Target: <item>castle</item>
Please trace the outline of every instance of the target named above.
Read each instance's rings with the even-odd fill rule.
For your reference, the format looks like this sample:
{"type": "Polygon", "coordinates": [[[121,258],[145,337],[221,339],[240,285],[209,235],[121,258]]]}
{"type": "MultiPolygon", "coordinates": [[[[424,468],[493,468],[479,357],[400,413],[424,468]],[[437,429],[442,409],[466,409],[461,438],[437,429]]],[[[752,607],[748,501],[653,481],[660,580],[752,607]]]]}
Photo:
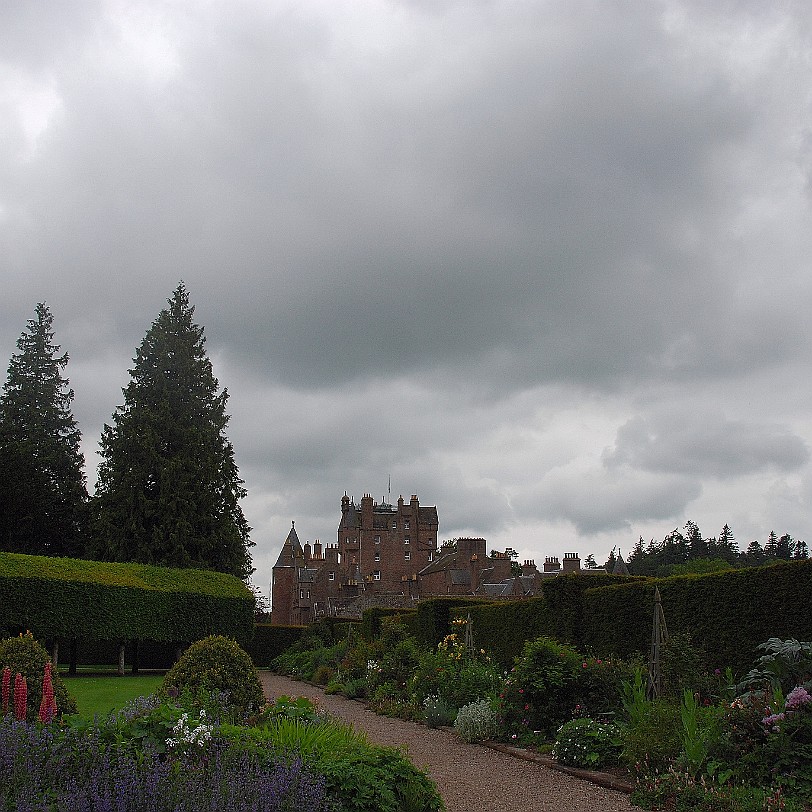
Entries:
{"type": "Polygon", "coordinates": [[[301,545],[293,523],[272,571],[272,623],[278,625],[306,625],[326,616],[360,617],[363,610],[371,606],[410,607],[422,598],[446,595],[477,595],[494,598],[512,598],[533,595],[543,579],[581,570],[577,553],[565,553],[562,567],[557,557],[547,557],[542,573],[538,571],[533,561],[524,561],[518,574],[508,553],[494,551],[488,557],[484,538],[462,538],[446,542],[438,549],[438,516],[436,507],[421,506],[417,495],[412,495],[408,503],[401,497],[395,506],[383,501],[377,503],[366,493],[357,505],[345,493],[341,501],[341,515],[335,544],[308,543],[301,545]]]}

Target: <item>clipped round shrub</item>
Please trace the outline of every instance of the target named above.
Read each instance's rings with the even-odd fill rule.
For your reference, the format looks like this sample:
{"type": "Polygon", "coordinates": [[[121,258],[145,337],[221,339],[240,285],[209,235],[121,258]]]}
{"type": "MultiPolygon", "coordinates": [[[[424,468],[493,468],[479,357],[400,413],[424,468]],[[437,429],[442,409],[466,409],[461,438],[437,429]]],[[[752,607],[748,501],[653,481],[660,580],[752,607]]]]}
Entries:
{"type": "MultiPolygon", "coordinates": [[[[45,664],[51,661],[47,651],[33,636],[29,631],[26,634],[0,640],[0,674],[6,666],[10,671],[12,693],[16,674],[20,673],[26,679],[27,689],[26,717],[29,722],[38,718],[42,692],[42,685],[45,672],[45,664]]],[[[68,692],[55,669],[52,669],[52,682],[57,709],[57,715],[77,713],[76,701],[68,692]]]]}
{"type": "Polygon", "coordinates": [[[204,638],[190,645],[177,662],[165,675],[162,687],[162,694],[182,693],[188,691],[196,695],[204,693],[216,698],[239,715],[258,710],[264,702],[263,690],[251,658],[233,639],[215,635],[204,638]]]}

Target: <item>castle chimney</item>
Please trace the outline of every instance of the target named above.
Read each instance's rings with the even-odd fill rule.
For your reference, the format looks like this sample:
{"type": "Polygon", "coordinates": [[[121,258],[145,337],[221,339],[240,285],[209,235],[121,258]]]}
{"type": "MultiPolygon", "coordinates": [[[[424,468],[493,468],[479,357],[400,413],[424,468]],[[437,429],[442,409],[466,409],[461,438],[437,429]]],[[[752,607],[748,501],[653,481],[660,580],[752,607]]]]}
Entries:
{"type": "Polygon", "coordinates": [[[563,572],[566,573],[579,572],[581,568],[580,565],[580,558],[578,553],[564,553],[563,572]]]}
{"type": "Polygon", "coordinates": [[[548,556],[545,559],[543,570],[546,573],[555,572],[559,572],[561,569],[560,563],[558,557],[553,556],[553,557],[548,556]]]}
{"type": "Polygon", "coordinates": [[[306,542],[303,547],[304,558],[307,563],[311,558],[311,546],[309,542],[306,542]]]}
{"type": "Polygon", "coordinates": [[[537,571],[535,563],[533,560],[524,560],[522,567],[522,576],[533,576],[537,571]]]}
{"type": "Polygon", "coordinates": [[[316,540],[313,545],[313,555],[314,559],[322,560],[322,545],[320,541],[316,540]]]}

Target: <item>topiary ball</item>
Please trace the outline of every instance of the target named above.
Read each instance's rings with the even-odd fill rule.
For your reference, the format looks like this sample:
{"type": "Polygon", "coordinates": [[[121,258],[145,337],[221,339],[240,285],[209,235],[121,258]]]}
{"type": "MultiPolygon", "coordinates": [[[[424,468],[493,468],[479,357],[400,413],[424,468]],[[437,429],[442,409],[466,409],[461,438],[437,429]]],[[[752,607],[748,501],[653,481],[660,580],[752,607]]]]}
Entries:
{"type": "Polygon", "coordinates": [[[233,639],[215,635],[200,640],[190,645],[171,669],[165,675],[162,686],[162,694],[190,692],[196,694],[203,692],[210,695],[228,695],[224,702],[237,713],[244,714],[258,710],[264,702],[263,690],[255,667],[250,657],[233,639]]]}
{"type": "MultiPolygon", "coordinates": [[[[29,631],[18,636],[0,640],[0,674],[5,667],[10,668],[11,684],[13,686],[16,674],[20,673],[26,680],[27,688],[26,719],[30,722],[38,719],[46,663],[51,661],[47,651],[33,636],[29,631]]],[[[57,716],[64,714],[73,714],[77,712],[76,700],[68,693],[56,670],[52,669],[51,677],[57,709],[57,716]]]]}

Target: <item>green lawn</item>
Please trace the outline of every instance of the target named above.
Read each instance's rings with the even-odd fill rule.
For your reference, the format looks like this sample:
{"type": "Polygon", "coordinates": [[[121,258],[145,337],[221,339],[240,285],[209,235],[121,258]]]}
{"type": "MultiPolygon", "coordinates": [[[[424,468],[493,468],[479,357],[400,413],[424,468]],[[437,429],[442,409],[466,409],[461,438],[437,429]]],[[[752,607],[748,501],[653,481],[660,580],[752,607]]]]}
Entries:
{"type": "Polygon", "coordinates": [[[63,676],[62,680],[69,693],[77,699],[78,717],[92,719],[96,716],[105,717],[110,711],[122,709],[131,699],[153,693],[160,687],[164,676],[158,675],[120,676],[112,674],[108,675],[81,676],[71,677],[63,676]]]}

